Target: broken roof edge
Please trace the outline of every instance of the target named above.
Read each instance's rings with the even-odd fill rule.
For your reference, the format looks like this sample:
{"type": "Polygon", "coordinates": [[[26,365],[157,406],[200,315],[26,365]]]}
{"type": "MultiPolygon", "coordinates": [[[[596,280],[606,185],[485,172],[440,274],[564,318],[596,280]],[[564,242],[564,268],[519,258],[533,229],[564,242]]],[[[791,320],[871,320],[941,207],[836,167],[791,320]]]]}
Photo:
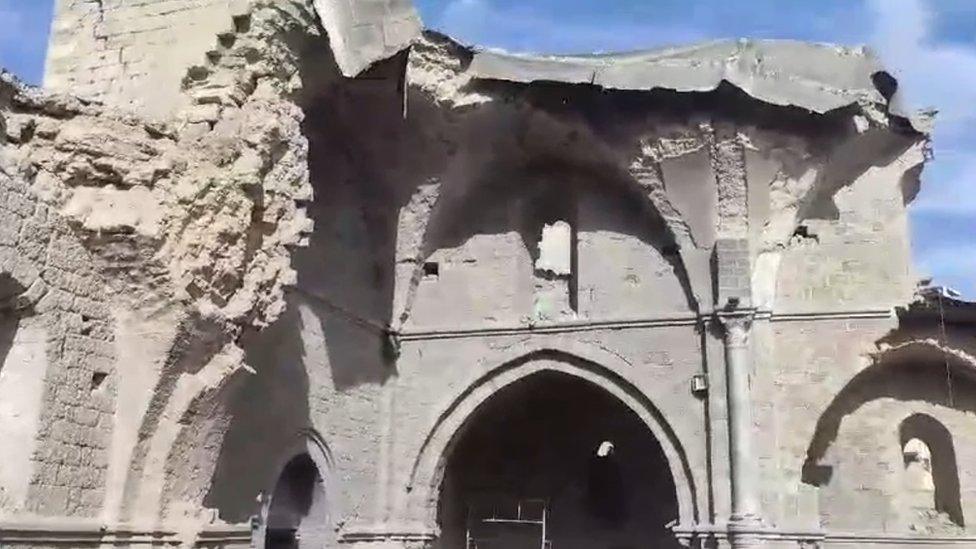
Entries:
{"type": "Polygon", "coordinates": [[[423,31],[423,24],[412,0],[380,0],[376,2],[349,2],[345,0],[311,0],[314,11],[327,33],[331,49],[340,70],[344,76],[352,78],[358,76],[379,62],[391,58],[408,48],[420,38],[423,31]]]}
{"type": "MultiPolygon", "coordinates": [[[[69,93],[49,89],[25,82],[4,67],[0,67],[0,110],[16,105],[29,110],[45,111],[49,114],[61,117],[68,117],[98,108],[105,108],[101,102],[69,93]]],[[[3,144],[3,133],[2,120],[0,120],[0,144],[3,144]]],[[[118,116],[123,116],[129,113],[120,110],[118,116]]]]}
{"type": "Polygon", "coordinates": [[[972,324],[976,324],[976,302],[955,292],[948,288],[937,286],[932,286],[918,289],[912,301],[896,309],[899,318],[906,320],[930,321],[972,324]]]}
{"type": "Polygon", "coordinates": [[[870,49],[864,46],[850,47],[790,40],[716,40],[686,45],[627,52],[566,55],[525,54],[466,44],[440,31],[424,30],[426,34],[446,39],[471,54],[471,62],[464,71],[470,79],[528,84],[539,82],[551,82],[575,85],[590,85],[610,90],[631,91],[669,90],[680,93],[697,93],[715,91],[724,82],[736,87],[757,101],[776,106],[795,107],[819,114],[825,114],[852,106],[883,116],[889,116],[903,121],[901,126],[923,135],[931,134],[935,111],[909,112],[902,108],[897,91],[897,82],[884,68],[870,49]]]}
{"type": "Polygon", "coordinates": [[[893,117],[920,134],[930,135],[935,113],[922,111],[914,113],[902,108],[897,94],[897,82],[866,46],[849,47],[792,40],[714,40],[694,44],[628,52],[573,55],[544,55],[520,54],[466,44],[439,31],[425,29],[412,0],[380,0],[375,6],[340,0],[310,0],[326,32],[338,66],[345,77],[356,77],[381,61],[388,59],[417,43],[425,33],[439,35],[471,53],[472,59],[464,71],[469,78],[519,83],[548,82],[589,85],[615,90],[644,91],[663,89],[683,93],[714,91],[725,81],[757,100],[775,106],[797,107],[820,114],[855,105],[877,118],[893,117]]]}

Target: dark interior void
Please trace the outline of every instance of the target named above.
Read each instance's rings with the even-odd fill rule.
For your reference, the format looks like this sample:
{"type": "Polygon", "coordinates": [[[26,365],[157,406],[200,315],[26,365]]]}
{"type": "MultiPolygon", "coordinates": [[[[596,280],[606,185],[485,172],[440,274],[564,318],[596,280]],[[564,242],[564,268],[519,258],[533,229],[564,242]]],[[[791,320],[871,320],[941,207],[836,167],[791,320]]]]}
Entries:
{"type": "Polygon", "coordinates": [[[900,446],[905,449],[907,443],[913,439],[921,440],[931,450],[931,475],[934,486],[934,508],[937,512],[945,513],[954,524],[961,527],[965,526],[960,496],[960,484],[956,456],[951,433],[942,423],[930,416],[923,414],[914,414],[904,420],[899,428],[900,446]]]}
{"type": "Polygon", "coordinates": [[[639,417],[612,396],[591,383],[565,374],[550,372],[534,375],[502,390],[475,413],[458,436],[449,457],[439,506],[440,548],[514,549],[546,546],[555,549],[616,549],[678,546],[666,526],[678,516],[674,482],[659,443],[639,417]]]}
{"type": "Polygon", "coordinates": [[[265,549],[292,549],[318,547],[324,547],[328,539],[324,536],[328,531],[328,517],[324,490],[321,477],[314,463],[308,454],[302,454],[291,460],[284,469],[272,495],[266,523],[265,549]]]}

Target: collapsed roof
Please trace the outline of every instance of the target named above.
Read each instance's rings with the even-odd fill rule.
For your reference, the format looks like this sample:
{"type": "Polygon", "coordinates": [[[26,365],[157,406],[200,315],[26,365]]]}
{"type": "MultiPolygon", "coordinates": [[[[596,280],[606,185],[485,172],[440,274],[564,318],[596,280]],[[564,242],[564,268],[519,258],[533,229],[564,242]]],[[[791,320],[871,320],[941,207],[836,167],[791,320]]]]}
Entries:
{"type": "MultiPolygon", "coordinates": [[[[789,40],[713,40],[712,41],[683,47],[670,47],[625,53],[578,55],[537,55],[515,54],[493,49],[466,47],[473,58],[465,70],[470,79],[521,83],[550,82],[591,85],[607,89],[645,91],[660,89],[678,92],[705,92],[715,90],[724,82],[735,86],[756,100],[772,105],[797,107],[819,114],[855,105],[869,113],[893,115],[906,121],[918,132],[930,133],[930,115],[910,113],[901,107],[897,94],[897,82],[866,47],[846,47],[789,40]]],[[[380,0],[368,3],[348,3],[338,0],[315,0],[315,7],[327,31],[339,67],[346,76],[355,76],[373,64],[407,48],[422,36],[422,24],[411,0],[380,0]]]]}

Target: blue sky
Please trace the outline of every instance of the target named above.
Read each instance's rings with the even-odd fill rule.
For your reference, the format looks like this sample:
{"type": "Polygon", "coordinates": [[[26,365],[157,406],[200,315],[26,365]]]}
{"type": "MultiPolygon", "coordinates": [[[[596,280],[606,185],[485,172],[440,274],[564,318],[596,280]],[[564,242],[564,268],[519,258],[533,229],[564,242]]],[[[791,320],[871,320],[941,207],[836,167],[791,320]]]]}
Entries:
{"type": "MultiPolygon", "coordinates": [[[[786,38],[872,46],[900,80],[911,106],[939,108],[939,125],[934,138],[936,160],[925,169],[923,190],[911,209],[915,254],[921,274],[931,274],[938,283],[949,285],[976,300],[976,0],[437,0],[415,0],[426,24],[464,41],[519,51],[546,52],[579,52],[629,50],[708,39],[741,37],[786,38]]],[[[30,82],[40,82],[52,0],[0,0],[0,64],[30,82]]]]}

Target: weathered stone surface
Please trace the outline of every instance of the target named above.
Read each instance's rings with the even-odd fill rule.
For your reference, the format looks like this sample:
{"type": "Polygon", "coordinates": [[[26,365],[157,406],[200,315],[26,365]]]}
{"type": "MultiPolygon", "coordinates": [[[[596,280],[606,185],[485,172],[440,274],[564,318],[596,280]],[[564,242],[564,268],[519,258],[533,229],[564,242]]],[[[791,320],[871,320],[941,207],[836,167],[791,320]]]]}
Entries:
{"type": "Polygon", "coordinates": [[[899,111],[874,60],[862,50],[781,42],[727,42],[624,56],[530,58],[478,51],[431,32],[422,33],[411,3],[389,0],[248,2],[170,0],[94,2],[59,1],[45,90],[24,87],[4,73],[0,93],[0,545],[15,547],[145,545],[244,547],[297,529],[304,546],[461,547],[467,534],[464,510],[488,496],[549,500],[553,546],[831,547],[976,544],[966,519],[976,510],[972,305],[932,291],[916,299],[906,214],[929,150],[923,120],[899,111]]]}

